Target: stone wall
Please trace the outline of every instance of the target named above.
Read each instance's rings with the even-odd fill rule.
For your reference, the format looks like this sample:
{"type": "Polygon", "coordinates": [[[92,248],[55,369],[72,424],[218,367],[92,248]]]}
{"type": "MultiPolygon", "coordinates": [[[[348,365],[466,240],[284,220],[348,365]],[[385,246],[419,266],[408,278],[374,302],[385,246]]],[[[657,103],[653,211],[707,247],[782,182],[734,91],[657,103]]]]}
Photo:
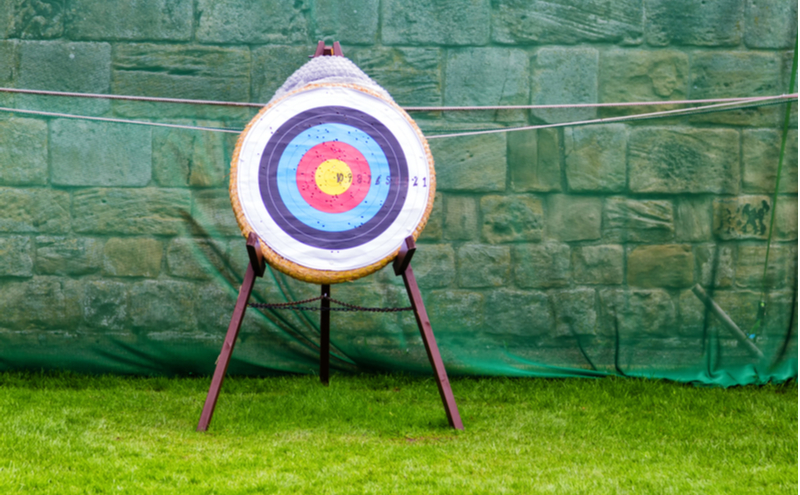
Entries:
{"type": "MultiPolygon", "coordinates": [[[[431,140],[439,180],[435,208],[415,260],[415,269],[448,365],[454,372],[515,374],[542,365],[576,368],[664,370],[703,361],[708,328],[716,330],[730,359],[746,355],[689,291],[697,283],[707,288],[742,328],[751,328],[757,313],[770,217],[777,211],[767,277],[769,313],[759,342],[774,351],[784,342],[793,312],[797,267],[797,114],[794,108],[777,205],[773,201],[784,108],[779,105],[677,118],[431,140]],[[620,365],[619,341],[628,344],[620,365]]],[[[775,95],[788,91],[797,22],[797,2],[737,0],[628,0],[613,2],[513,0],[376,1],[123,0],[53,0],[0,2],[0,86],[48,90],[263,102],[312,54],[316,39],[340,40],[345,54],[388,90],[402,106],[485,105],[652,101],[775,95]]],[[[232,214],[225,184],[236,135],[0,112],[0,368],[52,366],[128,372],[211,371],[245,264],[244,244],[232,214]]],[[[339,368],[425,369],[425,354],[410,316],[334,314],[334,334],[339,368]]],[[[241,129],[254,114],[253,109],[0,94],[0,107],[241,129]]],[[[286,312],[247,316],[238,353],[251,371],[315,369],[316,316],[286,312]]],[[[634,113],[630,107],[413,113],[426,135],[452,130],[592,119],[634,113]]],[[[372,306],[405,305],[402,284],[388,271],[334,288],[334,297],[372,306]]],[[[317,295],[318,288],[276,274],[257,284],[257,298],[275,303],[317,295]]],[[[796,333],[789,340],[796,364],[796,333]]]]}

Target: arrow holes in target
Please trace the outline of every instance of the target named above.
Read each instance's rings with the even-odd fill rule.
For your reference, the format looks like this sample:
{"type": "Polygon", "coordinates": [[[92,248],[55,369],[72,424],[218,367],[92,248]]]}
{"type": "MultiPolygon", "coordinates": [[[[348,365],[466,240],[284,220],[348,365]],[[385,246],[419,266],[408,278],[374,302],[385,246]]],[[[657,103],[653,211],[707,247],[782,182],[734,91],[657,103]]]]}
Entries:
{"type": "Polygon", "coordinates": [[[403,209],[409,184],[408,166],[403,151],[396,138],[379,120],[364,112],[344,107],[321,107],[301,112],[280,126],[266,144],[261,160],[262,172],[259,177],[261,195],[268,212],[284,232],[302,243],[325,249],[341,249],[361,245],[381,235],[403,209]]]}

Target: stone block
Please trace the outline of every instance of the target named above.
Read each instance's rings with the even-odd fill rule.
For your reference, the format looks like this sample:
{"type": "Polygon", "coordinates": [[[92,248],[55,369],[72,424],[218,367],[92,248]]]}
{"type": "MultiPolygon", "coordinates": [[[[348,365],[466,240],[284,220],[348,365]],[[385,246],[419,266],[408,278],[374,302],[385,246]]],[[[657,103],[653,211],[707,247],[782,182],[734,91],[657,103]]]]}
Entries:
{"type": "Polygon", "coordinates": [[[449,340],[459,335],[464,343],[475,338],[485,329],[484,295],[478,292],[448,289],[432,290],[425,299],[425,304],[436,336],[443,335],[449,340]]]}
{"type": "Polygon", "coordinates": [[[478,46],[488,44],[490,37],[491,21],[491,9],[489,0],[442,0],[434,2],[424,2],[410,3],[400,0],[387,0],[382,3],[381,37],[385,45],[467,45],[478,46]]]}
{"type": "MultiPolygon", "coordinates": [[[[450,286],[455,280],[456,270],[454,248],[449,244],[427,244],[423,245],[419,245],[414,255],[412,264],[415,276],[420,287],[424,289],[433,288],[438,288],[450,286]]],[[[401,277],[394,277],[399,281],[401,277]]]]}
{"type": "MultiPolygon", "coordinates": [[[[326,0],[315,0],[312,7],[312,13],[315,21],[313,33],[313,40],[336,40],[346,44],[375,44],[377,36],[379,19],[379,3],[371,0],[346,0],[342,1],[326,0]]],[[[344,54],[349,57],[349,53],[344,54]]]]}
{"type": "Polygon", "coordinates": [[[793,246],[782,244],[773,243],[770,247],[766,278],[764,278],[764,268],[767,252],[766,245],[739,245],[735,267],[736,279],[736,287],[748,287],[758,290],[764,289],[765,283],[768,288],[786,287],[796,275],[797,267],[797,258],[793,246]]]}
{"type": "MultiPolygon", "coordinates": [[[[204,332],[208,335],[219,335],[230,323],[232,309],[235,305],[237,294],[232,288],[220,286],[217,282],[194,286],[196,303],[195,310],[198,332],[204,332]]],[[[248,310],[240,332],[240,339],[257,328],[261,331],[261,324],[254,327],[253,320],[257,318],[259,323],[263,323],[264,318],[259,311],[248,310]]],[[[255,287],[259,287],[264,279],[259,279],[255,287]]],[[[278,302],[274,298],[267,302],[278,302]]],[[[256,298],[251,298],[251,302],[256,302],[256,298]]],[[[282,310],[282,314],[291,312],[282,310]]]]}
{"type": "Polygon", "coordinates": [[[307,43],[309,38],[308,19],[308,6],[306,2],[296,2],[292,4],[262,0],[234,0],[222,2],[211,0],[198,0],[195,13],[197,25],[195,37],[200,43],[234,44],[280,44],[307,43]]]}
{"type": "Polygon", "coordinates": [[[792,291],[771,291],[767,301],[767,311],[766,316],[760,330],[764,334],[774,336],[785,339],[787,331],[790,325],[797,322],[797,302],[792,291]]]}
{"type": "Polygon", "coordinates": [[[84,189],[73,192],[73,228],[75,232],[86,233],[117,233],[133,235],[141,234],[172,235],[182,233],[188,230],[191,207],[190,191],[173,189],[154,188],[130,189],[109,188],[107,189],[84,189]]]}
{"type": "MultiPolygon", "coordinates": [[[[558,47],[547,47],[539,49],[532,62],[531,103],[536,105],[559,104],[596,103],[598,99],[598,50],[587,47],[568,48],[558,47]]],[[[592,108],[576,108],[572,109],[543,109],[531,111],[535,117],[546,122],[565,122],[592,119],[596,117],[596,110],[592,108]]]]}
{"type": "Polygon", "coordinates": [[[68,28],[68,35],[71,39],[112,41],[113,40],[144,40],[187,41],[192,37],[193,14],[193,2],[189,0],[141,0],[134,2],[122,0],[107,0],[100,2],[89,0],[74,0],[69,3],[70,12],[68,28]]]}
{"type": "MultiPolygon", "coordinates": [[[[755,291],[718,291],[713,293],[713,299],[722,309],[737,325],[742,331],[749,334],[753,331],[760,336],[764,336],[761,331],[757,331],[755,326],[758,313],[758,307],[761,295],[755,291]]],[[[730,329],[719,320],[714,314],[696,306],[697,303],[690,302],[690,295],[686,294],[686,301],[681,301],[683,324],[694,328],[699,332],[711,332],[723,342],[723,349],[728,353],[741,348],[730,329]]]]}
{"type": "Polygon", "coordinates": [[[194,279],[211,279],[222,271],[226,271],[228,246],[223,242],[205,239],[185,238],[175,238],[170,241],[167,247],[167,266],[169,274],[174,277],[194,279]]]}
{"type": "Polygon", "coordinates": [[[692,76],[690,84],[692,98],[719,98],[741,96],[766,96],[780,94],[783,90],[781,83],[782,59],[778,53],[744,51],[724,52],[713,51],[695,53],[692,58],[691,71],[692,76]]]}
{"type": "Polygon", "coordinates": [[[12,117],[7,120],[0,121],[0,174],[0,185],[45,185],[47,181],[47,162],[48,158],[47,135],[47,126],[46,122],[39,120],[12,117]]]}
{"type": "Polygon", "coordinates": [[[594,289],[581,288],[572,290],[554,291],[549,293],[555,309],[555,337],[574,337],[597,334],[598,324],[594,289]]]}
{"type": "Polygon", "coordinates": [[[717,238],[725,240],[744,239],[766,239],[768,233],[771,211],[771,199],[766,196],[741,196],[732,198],[719,198],[714,200],[714,234],[717,238]]]}
{"type": "Polygon", "coordinates": [[[66,13],[63,0],[32,1],[7,2],[6,11],[6,16],[3,16],[3,7],[0,7],[0,21],[8,21],[8,38],[31,39],[51,39],[63,37],[66,13]]]}
{"type": "MultiPolygon", "coordinates": [[[[211,47],[187,45],[166,45],[146,43],[130,43],[117,46],[114,53],[112,86],[114,94],[128,94],[191,99],[233,101],[249,101],[250,79],[250,55],[247,49],[228,47],[211,47]]],[[[194,106],[180,105],[165,108],[162,103],[160,116],[184,116],[191,118],[209,118],[206,113],[199,114],[194,106]]],[[[135,116],[141,112],[146,116],[149,108],[138,102],[121,102],[115,105],[115,110],[125,115],[135,116]]]]}
{"type": "Polygon", "coordinates": [[[431,140],[431,150],[435,159],[437,175],[437,189],[444,191],[459,191],[480,192],[505,191],[507,166],[506,161],[506,137],[504,133],[436,140],[431,140]]]}
{"type": "Polygon", "coordinates": [[[6,281],[0,285],[0,315],[2,315],[3,327],[16,330],[32,330],[73,329],[79,316],[78,301],[69,284],[57,277],[34,277],[24,281],[6,281]]]}
{"type": "Polygon", "coordinates": [[[461,246],[457,251],[458,267],[458,286],[464,288],[499,287],[509,284],[511,269],[511,256],[509,246],[492,246],[473,244],[461,246]]]}
{"type": "Polygon", "coordinates": [[[143,126],[134,126],[123,124],[62,119],[52,121],[50,128],[51,168],[51,179],[53,184],[68,186],[146,186],[151,180],[151,128],[143,126]]]}
{"type": "Polygon", "coordinates": [[[169,280],[145,280],[132,285],[129,289],[130,322],[134,330],[161,330],[168,329],[173,332],[180,333],[192,332],[198,326],[195,311],[195,301],[197,297],[197,286],[193,283],[169,280]]]}
{"type": "Polygon", "coordinates": [[[481,216],[483,220],[482,229],[482,239],[491,244],[519,241],[537,241],[541,240],[544,227],[544,216],[541,199],[526,195],[503,196],[497,195],[488,195],[482,197],[480,201],[481,216]]]}
{"type": "Polygon", "coordinates": [[[787,241],[796,240],[798,237],[798,201],[797,197],[779,196],[776,206],[774,230],[773,233],[774,239],[787,241]]]}
{"type": "Polygon", "coordinates": [[[213,189],[196,192],[193,197],[192,212],[192,218],[194,219],[193,232],[200,235],[216,237],[217,236],[237,236],[241,234],[231,206],[228,190],[213,189]]]}
{"type": "Polygon", "coordinates": [[[0,188],[0,217],[0,232],[39,233],[61,233],[70,231],[70,198],[68,192],[49,189],[28,189],[0,188]]]}
{"type": "Polygon", "coordinates": [[[605,200],[604,215],[604,238],[618,242],[644,242],[653,243],[666,242],[672,240],[674,236],[674,215],[672,202],[664,200],[637,200],[620,197],[612,197],[605,200]]]}
{"type": "MultiPolygon", "coordinates": [[[[786,83],[782,83],[782,59],[779,53],[745,51],[722,52],[714,51],[693,53],[691,65],[690,98],[695,99],[752,96],[767,96],[785,93],[786,83]]],[[[748,126],[771,126],[783,121],[783,109],[775,106],[763,106],[749,109],[713,113],[692,117],[691,121],[699,123],[715,123],[748,126]]]]}
{"type": "Polygon", "coordinates": [[[676,307],[669,294],[663,290],[637,290],[603,289],[599,291],[600,306],[600,330],[605,335],[614,335],[618,333],[621,339],[632,338],[648,339],[654,337],[666,337],[675,336],[678,332],[676,313],[676,307]]]}
{"type": "Polygon", "coordinates": [[[345,55],[367,74],[388,91],[399,105],[419,106],[440,106],[443,100],[442,73],[442,50],[438,48],[390,47],[378,47],[372,46],[368,48],[360,48],[349,50],[345,55]]]}
{"type": "Polygon", "coordinates": [[[451,241],[457,241],[474,240],[478,238],[478,203],[477,199],[471,196],[457,196],[449,195],[445,201],[444,214],[444,238],[451,241]]]}
{"type": "MultiPolygon", "coordinates": [[[[388,314],[357,312],[350,312],[346,313],[336,313],[336,328],[342,328],[347,337],[379,336],[383,338],[384,343],[392,337],[387,330],[397,325],[397,320],[388,314]]],[[[388,301],[391,297],[389,292],[391,286],[380,285],[373,282],[365,284],[338,284],[332,288],[333,297],[337,299],[368,307],[388,307],[394,305],[388,301]]],[[[398,306],[409,306],[407,297],[402,301],[398,301],[398,306]]],[[[395,340],[394,345],[401,344],[395,340]]]]}
{"type": "Polygon", "coordinates": [[[547,237],[553,238],[563,241],[578,241],[593,240],[601,238],[602,202],[601,198],[562,195],[556,194],[547,197],[546,208],[546,231],[547,237]]]}
{"type": "Polygon", "coordinates": [[[691,286],[694,282],[694,260],[691,245],[643,245],[633,248],[629,253],[627,259],[627,281],[629,285],[650,288],[679,288],[691,286]]]}
{"type": "MultiPolygon", "coordinates": [[[[313,47],[307,46],[293,46],[269,45],[265,46],[253,47],[251,51],[252,67],[251,73],[252,85],[251,94],[254,101],[266,103],[290,76],[305,63],[308,61],[308,56],[314,53],[313,47]]],[[[352,59],[349,53],[345,53],[347,57],[352,59]]]]}
{"type": "Polygon", "coordinates": [[[224,139],[220,133],[200,132],[191,130],[158,128],[153,130],[152,151],[153,175],[158,185],[170,187],[193,186],[201,187],[220,186],[225,182],[225,174],[228,169],[228,161],[225,154],[224,139]]]}
{"type": "Polygon", "coordinates": [[[7,38],[12,27],[14,10],[12,4],[9,2],[0,3],[0,38],[7,38]]]}
{"type": "Polygon", "coordinates": [[[506,338],[511,339],[517,338],[528,343],[535,337],[547,337],[552,331],[554,320],[553,313],[546,294],[538,291],[523,291],[507,289],[497,289],[489,292],[485,297],[485,306],[482,312],[486,315],[491,315],[491,324],[486,326],[485,333],[501,338],[507,343],[506,338]]]}
{"type": "Polygon", "coordinates": [[[711,312],[707,310],[703,302],[690,290],[683,290],[679,295],[677,308],[679,315],[679,330],[682,335],[689,336],[694,336],[701,335],[709,329],[716,318],[711,312]]]}
{"type": "Polygon", "coordinates": [[[688,197],[676,199],[675,220],[675,234],[676,240],[689,242],[706,241],[711,239],[711,231],[713,223],[712,206],[711,200],[707,198],[688,197]]]}
{"type": "Polygon", "coordinates": [[[792,40],[796,39],[797,33],[798,6],[796,2],[787,2],[773,1],[765,2],[753,0],[746,0],[745,11],[744,42],[749,48],[772,49],[792,49],[792,40]]]}
{"type": "Polygon", "coordinates": [[[566,179],[569,190],[579,192],[599,191],[606,192],[620,192],[624,190],[626,185],[626,164],[627,130],[626,126],[622,124],[608,124],[604,125],[569,128],[564,129],[564,146],[566,179]]]}
{"type": "MultiPolygon", "coordinates": [[[[707,311],[699,301],[692,301],[693,293],[680,294],[681,313],[683,332],[690,331],[695,334],[710,333],[731,344],[724,344],[724,352],[731,353],[730,345],[739,346],[730,330],[712,313],[707,311]]],[[[743,332],[749,332],[756,322],[760,294],[755,291],[717,291],[711,294],[714,300],[721,308],[737,325],[743,332]]]]}
{"type": "MultiPolygon", "coordinates": [[[[600,101],[606,103],[681,100],[687,99],[689,84],[689,64],[688,55],[682,52],[670,50],[630,50],[612,49],[601,53],[599,72],[599,93],[600,101]]],[[[603,115],[621,115],[641,112],[640,108],[620,107],[603,109],[603,115]]],[[[673,107],[647,107],[647,111],[656,111],[673,107]]]]}
{"type": "Polygon", "coordinates": [[[0,277],[6,276],[13,277],[29,277],[33,274],[32,270],[33,266],[31,242],[30,238],[25,236],[10,236],[6,237],[0,237],[0,277]]]}
{"type": "Polygon", "coordinates": [[[680,45],[713,46],[735,46],[741,42],[743,27],[743,4],[741,0],[726,0],[711,2],[697,2],[690,0],[645,0],[644,5],[646,13],[645,37],[648,44],[658,46],[673,44],[680,45]]]}
{"type": "Polygon", "coordinates": [[[707,287],[713,286],[722,288],[732,286],[735,274],[734,263],[734,259],[735,247],[731,245],[715,244],[701,244],[693,247],[693,251],[697,268],[700,278],[699,282],[702,286],[707,287]]]}
{"type": "Polygon", "coordinates": [[[514,276],[517,286],[524,288],[547,288],[567,286],[569,282],[570,266],[570,249],[568,245],[557,243],[544,243],[540,244],[525,244],[512,246],[514,276]]]}
{"type": "MultiPolygon", "coordinates": [[[[742,130],[743,191],[750,193],[771,193],[775,191],[776,179],[782,135],[779,131],[767,129],[742,130]]],[[[798,193],[798,132],[794,128],[788,132],[779,187],[779,193],[798,193]]]]}
{"type": "MultiPolygon", "coordinates": [[[[0,83],[5,87],[12,87],[17,69],[17,63],[18,41],[14,40],[0,40],[0,83]]],[[[2,23],[2,19],[0,16],[0,23],[2,23]]]]}
{"type": "Polygon", "coordinates": [[[632,192],[667,193],[737,193],[739,189],[739,132],[729,129],[696,129],[676,127],[652,128],[639,128],[631,130],[629,138],[629,186],[632,192]]]}
{"type": "Polygon", "coordinates": [[[641,1],[627,0],[608,3],[567,0],[548,1],[540,0],[505,0],[493,3],[492,28],[492,38],[495,42],[507,44],[571,44],[587,42],[621,43],[629,45],[641,43],[643,32],[643,6],[641,1]]]}
{"type": "MultiPolygon", "coordinates": [[[[444,101],[446,106],[488,106],[526,104],[529,100],[529,55],[523,49],[489,48],[468,48],[448,51],[445,72],[445,90],[444,101]]],[[[502,112],[495,118],[505,121],[526,119],[526,113],[520,110],[502,112]]],[[[458,115],[451,116],[457,119],[458,115]]]]}
{"type": "MultiPolygon", "coordinates": [[[[48,41],[27,41],[19,43],[19,66],[16,86],[23,88],[86,93],[108,93],[110,88],[111,72],[111,46],[107,43],[96,43],[48,41]]],[[[24,109],[96,115],[106,113],[110,108],[110,101],[102,99],[67,98],[55,96],[17,95],[16,100],[20,107],[24,109]]]]}
{"type": "Polygon", "coordinates": [[[507,160],[510,178],[510,185],[512,190],[518,192],[544,192],[561,190],[561,167],[559,161],[560,147],[559,132],[554,129],[542,129],[538,130],[511,132],[507,134],[507,160]]]}
{"type": "Polygon", "coordinates": [[[159,274],[163,255],[163,243],[157,239],[149,238],[138,238],[134,237],[120,238],[115,237],[107,240],[104,247],[104,253],[103,274],[106,276],[154,278],[159,274]]]}
{"type": "Polygon", "coordinates": [[[593,246],[582,246],[574,248],[572,252],[572,265],[574,282],[581,284],[588,284],[617,285],[623,283],[623,264],[624,256],[623,247],[619,245],[597,245],[593,246]]]}
{"type": "Polygon", "coordinates": [[[437,192],[435,196],[433,208],[429,216],[426,224],[418,240],[423,242],[428,241],[440,241],[443,236],[444,214],[444,206],[445,200],[443,194],[437,192]]]}
{"type": "Polygon", "coordinates": [[[89,328],[120,331],[129,330],[130,304],[127,284],[106,279],[99,280],[88,280],[84,281],[81,299],[81,305],[83,321],[89,328]]]}
{"type": "Polygon", "coordinates": [[[40,236],[36,238],[36,272],[40,274],[70,276],[77,276],[95,273],[100,270],[103,260],[103,242],[97,239],[84,237],[40,236]]]}

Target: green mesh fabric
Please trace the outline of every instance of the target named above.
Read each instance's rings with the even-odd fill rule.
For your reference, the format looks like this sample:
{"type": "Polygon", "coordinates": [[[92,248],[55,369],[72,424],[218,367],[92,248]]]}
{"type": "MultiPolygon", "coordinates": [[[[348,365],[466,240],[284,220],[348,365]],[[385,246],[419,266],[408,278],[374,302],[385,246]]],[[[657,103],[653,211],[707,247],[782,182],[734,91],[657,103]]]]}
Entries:
{"type": "MultiPolygon", "coordinates": [[[[698,114],[430,140],[437,171],[437,201],[412,263],[448,374],[553,377],[635,376],[723,386],[781,381],[797,376],[797,104],[770,103],[698,114]]],[[[245,243],[231,211],[226,182],[236,134],[29,115],[0,111],[0,370],[68,369],[90,373],[208,375],[213,371],[247,264],[245,243]]],[[[790,40],[746,22],[744,39],[721,28],[713,36],[691,23],[659,31],[659,17],[641,30],[582,39],[565,24],[532,45],[516,6],[484,5],[495,14],[491,39],[479,47],[456,33],[490,25],[487,17],[474,12],[464,22],[438,16],[436,8],[416,20],[429,28],[411,30],[398,2],[385,2],[383,17],[368,7],[362,15],[380,24],[386,46],[370,45],[372,39],[342,40],[345,54],[404,106],[650,101],[773,95],[796,91],[790,40]]],[[[114,31],[92,29],[103,41],[66,42],[41,33],[3,32],[0,54],[15,70],[0,73],[4,86],[239,101],[267,101],[314,49],[310,40],[288,39],[279,45],[231,34],[201,16],[196,30],[166,44],[118,40],[114,31]]],[[[412,313],[334,313],[331,319],[332,369],[342,371],[432,373],[412,313]]],[[[236,374],[317,373],[319,360],[319,312],[249,309],[228,372],[236,374]]],[[[26,95],[0,94],[0,106],[241,130],[258,109],[26,95]]],[[[588,120],[670,108],[598,108],[411,112],[427,136],[467,130],[588,120]]],[[[403,283],[389,267],[371,276],[331,287],[333,298],[368,307],[409,306],[403,283]]],[[[269,270],[255,285],[252,302],[284,303],[318,296],[319,288],[269,270]]],[[[91,16],[67,28],[80,34],[91,16]]],[[[292,25],[314,10],[281,21],[292,25]]],[[[711,19],[723,15],[709,6],[711,19]]]]}

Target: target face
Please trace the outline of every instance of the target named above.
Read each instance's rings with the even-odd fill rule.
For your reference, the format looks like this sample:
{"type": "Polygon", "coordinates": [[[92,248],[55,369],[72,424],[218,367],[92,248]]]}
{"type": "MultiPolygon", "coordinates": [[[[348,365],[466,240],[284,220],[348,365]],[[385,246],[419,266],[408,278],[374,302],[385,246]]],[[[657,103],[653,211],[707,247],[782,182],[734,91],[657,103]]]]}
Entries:
{"type": "Polygon", "coordinates": [[[423,137],[413,121],[394,103],[360,87],[333,84],[315,86],[289,95],[267,107],[252,121],[240,138],[232,169],[231,188],[232,199],[243,232],[254,231],[266,246],[267,261],[282,271],[306,280],[324,283],[356,278],[376,270],[391,260],[406,236],[419,234],[430,212],[435,185],[432,160],[423,137]]]}

